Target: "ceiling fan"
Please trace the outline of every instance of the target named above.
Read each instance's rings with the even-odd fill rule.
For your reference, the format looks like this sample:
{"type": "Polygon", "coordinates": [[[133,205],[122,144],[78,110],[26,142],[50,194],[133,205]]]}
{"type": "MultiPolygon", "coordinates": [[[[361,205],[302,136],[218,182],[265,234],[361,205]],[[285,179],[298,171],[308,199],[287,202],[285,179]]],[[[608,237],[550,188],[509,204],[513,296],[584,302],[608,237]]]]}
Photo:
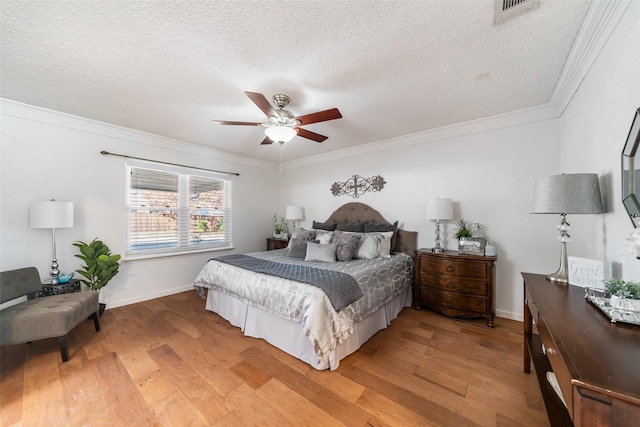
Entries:
{"type": "Polygon", "coordinates": [[[267,117],[266,122],[252,122],[224,121],[214,120],[213,123],[224,125],[259,126],[264,127],[266,137],[260,144],[271,144],[275,141],[282,145],[297,136],[312,140],[321,143],[329,137],[301,128],[300,126],[342,118],[342,116],[338,109],[334,108],[300,116],[295,116],[290,112],[284,109],[289,103],[291,99],[287,96],[282,94],[275,94],[272,99],[276,109],[274,109],[263,94],[245,91],[245,93],[258,107],[267,117]]]}

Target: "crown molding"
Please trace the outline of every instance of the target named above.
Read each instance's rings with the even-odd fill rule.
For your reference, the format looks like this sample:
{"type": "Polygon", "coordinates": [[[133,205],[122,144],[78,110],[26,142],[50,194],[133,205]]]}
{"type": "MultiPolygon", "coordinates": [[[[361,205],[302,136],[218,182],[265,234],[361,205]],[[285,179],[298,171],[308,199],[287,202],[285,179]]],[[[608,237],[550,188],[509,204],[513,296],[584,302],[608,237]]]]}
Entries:
{"type": "Polygon", "coordinates": [[[385,151],[457,137],[544,120],[559,118],[567,107],[607,41],[630,4],[630,0],[594,0],[587,14],[569,55],[551,99],[547,104],[447,126],[389,139],[283,163],[282,170],[298,168],[320,163],[333,161],[385,151]]]}
{"type": "Polygon", "coordinates": [[[162,149],[181,152],[214,159],[214,160],[272,170],[278,170],[278,165],[272,162],[241,156],[166,137],[94,120],[36,106],[0,97],[0,115],[9,116],[75,130],[83,132],[125,140],[162,149]]]}

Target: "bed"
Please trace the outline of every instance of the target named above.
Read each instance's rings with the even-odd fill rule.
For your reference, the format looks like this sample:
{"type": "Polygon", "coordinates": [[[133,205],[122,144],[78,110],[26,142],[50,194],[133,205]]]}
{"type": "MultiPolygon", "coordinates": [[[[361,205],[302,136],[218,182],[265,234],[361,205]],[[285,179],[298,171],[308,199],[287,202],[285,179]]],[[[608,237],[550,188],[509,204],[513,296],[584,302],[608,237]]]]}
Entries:
{"type": "Polygon", "coordinates": [[[414,253],[417,243],[417,233],[403,230],[383,218],[379,212],[365,204],[355,202],[345,204],[330,215],[326,221],[313,223],[313,228],[301,228],[292,235],[288,248],[247,254],[234,254],[211,258],[197,276],[194,285],[206,302],[205,309],[216,313],[243,331],[244,335],[265,340],[276,347],[320,370],[337,369],[342,359],[354,352],[378,331],[387,327],[403,308],[411,306],[415,270],[414,253]],[[340,245],[342,241],[357,242],[352,261],[345,253],[345,245],[340,245]],[[323,258],[335,248],[339,261],[333,262],[323,258]],[[311,285],[320,276],[326,283],[311,285]]]}

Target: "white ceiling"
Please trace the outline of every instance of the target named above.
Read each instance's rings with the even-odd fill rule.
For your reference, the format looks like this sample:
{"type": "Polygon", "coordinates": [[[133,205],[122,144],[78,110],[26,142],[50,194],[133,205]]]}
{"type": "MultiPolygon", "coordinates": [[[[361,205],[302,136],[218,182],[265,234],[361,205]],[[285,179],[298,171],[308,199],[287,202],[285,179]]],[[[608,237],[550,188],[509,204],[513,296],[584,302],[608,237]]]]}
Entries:
{"type": "Polygon", "coordinates": [[[540,8],[494,27],[494,0],[456,1],[205,1],[201,2],[167,1],[9,1],[1,0],[0,95],[5,98],[271,162],[280,162],[278,144],[260,145],[264,135],[259,127],[214,125],[211,120],[262,121],[265,115],[245,96],[244,91],[262,92],[268,99],[280,92],[293,98],[287,109],[298,116],[337,106],[344,118],[305,127],[330,138],[321,144],[298,137],[285,145],[282,161],[298,159],[548,103],[590,5],[590,0],[540,0],[540,8]]]}

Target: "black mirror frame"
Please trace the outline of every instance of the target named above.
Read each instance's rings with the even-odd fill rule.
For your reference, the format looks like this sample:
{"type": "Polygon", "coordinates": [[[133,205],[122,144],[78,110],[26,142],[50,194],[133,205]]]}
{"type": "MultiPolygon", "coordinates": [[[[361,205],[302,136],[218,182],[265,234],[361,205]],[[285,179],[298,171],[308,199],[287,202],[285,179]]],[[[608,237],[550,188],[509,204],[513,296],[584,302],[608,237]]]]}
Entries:
{"type": "Polygon", "coordinates": [[[636,171],[636,161],[640,162],[640,158],[636,160],[636,154],[640,145],[640,108],[638,108],[635,113],[627,139],[622,152],[621,176],[622,188],[622,202],[631,220],[634,227],[640,227],[640,185],[636,185],[636,180],[640,180],[640,170],[636,171]]]}

